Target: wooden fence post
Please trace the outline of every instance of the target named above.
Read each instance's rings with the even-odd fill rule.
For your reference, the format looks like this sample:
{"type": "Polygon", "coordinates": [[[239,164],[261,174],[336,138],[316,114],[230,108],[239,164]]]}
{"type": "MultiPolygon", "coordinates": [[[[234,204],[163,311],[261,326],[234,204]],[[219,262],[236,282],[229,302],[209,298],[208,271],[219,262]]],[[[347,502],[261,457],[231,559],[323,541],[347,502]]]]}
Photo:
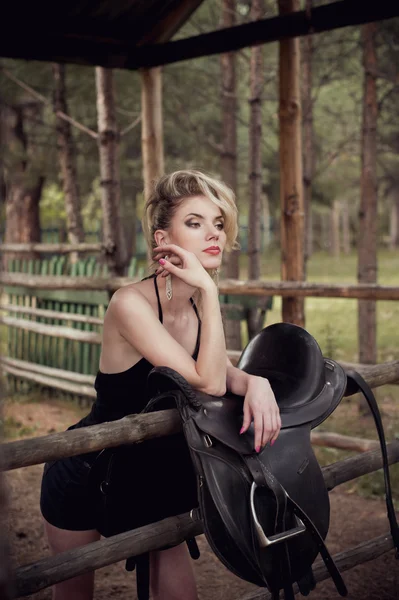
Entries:
{"type": "Polygon", "coordinates": [[[152,189],[153,181],[163,174],[164,170],[163,127],[162,98],[162,71],[160,67],[150,69],[142,69],[140,72],[141,77],[142,121],[142,148],[144,189],[145,199],[147,199],[152,189]]]}
{"type": "MultiPolygon", "coordinates": [[[[280,157],[280,188],[281,210],[281,252],[282,256],[281,275],[283,280],[304,280],[304,208],[302,160],[301,107],[299,79],[300,71],[300,47],[298,38],[290,38],[279,41],[280,76],[279,87],[280,157]]],[[[305,326],[304,304],[303,299],[293,297],[283,298],[282,309],[282,321],[294,323],[301,326],[305,326]]],[[[279,12],[281,16],[290,14],[300,10],[300,0],[278,0],[279,12]]]]}

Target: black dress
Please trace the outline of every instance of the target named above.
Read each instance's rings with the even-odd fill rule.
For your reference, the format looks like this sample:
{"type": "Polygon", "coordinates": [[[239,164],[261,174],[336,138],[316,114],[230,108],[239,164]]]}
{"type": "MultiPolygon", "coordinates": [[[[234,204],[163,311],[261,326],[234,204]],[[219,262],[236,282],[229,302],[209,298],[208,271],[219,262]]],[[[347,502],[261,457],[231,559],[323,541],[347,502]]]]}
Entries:
{"type": "MultiPolygon", "coordinates": [[[[131,508],[137,517],[136,527],[190,510],[197,505],[196,483],[189,453],[182,434],[172,436],[146,441],[139,445],[134,464],[126,466],[127,480],[126,485],[138,491],[133,495],[138,500],[131,508]]],[[[90,470],[99,452],[94,452],[50,462],[45,464],[42,482],[40,505],[43,516],[51,524],[61,529],[81,531],[96,529],[96,517],[93,508],[88,483],[90,470]]],[[[140,413],[150,399],[147,390],[147,377],[153,366],[144,358],[129,369],[120,373],[106,374],[99,371],[96,377],[95,386],[97,397],[89,414],[69,429],[73,429],[120,419],[129,414],[140,413]]],[[[196,346],[193,358],[197,359],[199,347],[201,323],[195,303],[190,299],[198,320],[198,332],[196,346]]],[[[159,320],[163,323],[163,317],[156,277],[154,277],[154,285],[158,303],[159,320]]]]}

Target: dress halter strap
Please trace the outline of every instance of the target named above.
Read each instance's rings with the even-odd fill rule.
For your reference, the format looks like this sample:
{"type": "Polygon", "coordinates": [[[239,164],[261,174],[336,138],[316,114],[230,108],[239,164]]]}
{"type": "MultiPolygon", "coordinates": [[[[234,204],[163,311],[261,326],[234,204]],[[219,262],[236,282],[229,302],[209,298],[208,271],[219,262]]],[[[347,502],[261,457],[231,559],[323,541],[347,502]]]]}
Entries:
{"type": "MultiPolygon", "coordinates": [[[[199,349],[201,330],[201,320],[195,303],[191,297],[190,302],[194,310],[198,320],[198,331],[197,336],[196,345],[193,357],[196,359],[198,355],[199,349]]],[[[154,285],[157,299],[159,319],[162,324],[163,322],[163,313],[160,298],[158,286],[157,282],[157,278],[158,277],[154,276],[154,285]]]]}
{"type": "Polygon", "coordinates": [[[154,283],[157,299],[158,305],[158,309],[159,319],[162,324],[163,322],[163,313],[161,304],[160,299],[157,281],[156,275],[154,278],[154,283]]]}

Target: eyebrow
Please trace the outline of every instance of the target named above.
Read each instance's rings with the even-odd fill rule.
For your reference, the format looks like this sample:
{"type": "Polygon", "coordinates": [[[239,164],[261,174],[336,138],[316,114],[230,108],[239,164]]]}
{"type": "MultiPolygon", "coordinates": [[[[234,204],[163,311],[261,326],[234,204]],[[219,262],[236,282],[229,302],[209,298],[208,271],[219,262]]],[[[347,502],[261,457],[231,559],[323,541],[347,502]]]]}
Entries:
{"type": "MultiPolygon", "coordinates": [[[[190,213],[186,215],[186,218],[190,216],[194,216],[201,219],[205,219],[204,218],[201,214],[195,213],[190,213]]],[[[219,219],[224,219],[224,216],[222,215],[216,216],[214,220],[219,219]]]]}

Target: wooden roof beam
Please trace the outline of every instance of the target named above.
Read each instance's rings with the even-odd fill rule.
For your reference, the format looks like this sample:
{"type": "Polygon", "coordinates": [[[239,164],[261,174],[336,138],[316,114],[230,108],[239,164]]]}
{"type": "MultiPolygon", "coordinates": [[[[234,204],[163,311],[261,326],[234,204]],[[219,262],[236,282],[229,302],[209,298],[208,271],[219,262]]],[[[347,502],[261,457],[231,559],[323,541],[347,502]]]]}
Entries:
{"type": "Polygon", "coordinates": [[[300,36],[391,18],[399,15],[399,3],[388,0],[341,0],[312,9],[310,16],[304,10],[287,15],[270,18],[175,41],[137,47],[137,41],[131,43],[113,38],[96,40],[93,36],[80,36],[71,31],[64,33],[59,31],[53,33],[50,26],[39,30],[35,27],[28,30],[10,26],[3,20],[4,33],[0,38],[0,56],[25,59],[75,63],[133,70],[169,64],[198,57],[238,50],[246,47],[274,42],[280,39],[300,36]]]}
{"type": "Polygon", "coordinates": [[[247,47],[274,42],[284,38],[288,38],[300,36],[391,18],[399,15],[399,2],[393,2],[389,0],[380,0],[376,2],[353,0],[339,0],[329,4],[314,8],[309,16],[305,10],[282,16],[265,19],[180,40],[141,48],[129,53],[126,57],[125,68],[133,69],[163,65],[204,56],[238,50],[247,47]]]}
{"type": "Polygon", "coordinates": [[[195,11],[204,0],[182,0],[174,10],[169,12],[165,18],[158,20],[154,27],[140,39],[137,45],[142,46],[146,44],[154,44],[168,42],[182,26],[191,16],[194,11],[195,11]]]}

